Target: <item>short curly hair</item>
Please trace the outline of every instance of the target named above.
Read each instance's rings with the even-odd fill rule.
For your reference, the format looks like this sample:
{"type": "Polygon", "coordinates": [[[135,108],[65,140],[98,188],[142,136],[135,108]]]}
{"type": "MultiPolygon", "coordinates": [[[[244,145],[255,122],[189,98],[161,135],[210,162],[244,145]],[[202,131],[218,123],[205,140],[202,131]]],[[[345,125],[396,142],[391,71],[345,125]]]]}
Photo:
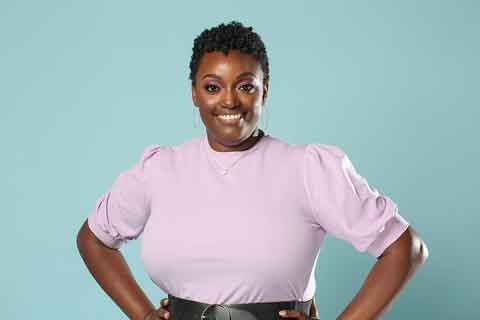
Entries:
{"type": "Polygon", "coordinates": [[[229,50],[236,49],[243,53],[252,54],[260,64],[264,75],[263,82],[269,82],[269,65],[268,58],[265,46],[259,35],[253,31],[253,27],[246,27],[240,22],[234,20],[227,24],[222,23],[219,25],[203,31],[194,40],[192,51],[193,51],[190,62],[190,79],[193,85],[195,85],[195,78],[201,59],[206,52],[221,51],[227,54],[229,50]]]}

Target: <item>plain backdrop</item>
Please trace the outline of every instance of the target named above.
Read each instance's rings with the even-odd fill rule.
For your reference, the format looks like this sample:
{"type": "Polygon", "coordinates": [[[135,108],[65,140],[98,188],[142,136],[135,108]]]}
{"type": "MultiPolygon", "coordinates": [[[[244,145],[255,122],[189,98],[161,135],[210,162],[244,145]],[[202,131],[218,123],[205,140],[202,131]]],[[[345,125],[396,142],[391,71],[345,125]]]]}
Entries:
{"type": "MultiPolygon", "coordinates": [[[[422,236],[431,252],[427,262],[397,298],[385,319],[480,319],[478,286],[479,172],[479,63],[480,5],[478,1],[243,1],[1,1],[0,6],[0,166],[1,230],[0,314],[2,319],[127,319],[93,279],[79,256],[75,242],[78,229],[94,207],[96,199],[110,187],[117,175],[137,162],[143,148],[152,143],[174,145],[205,134],[203,124],[195,128],[188,67],[194,38],[204,29],[233,19],[253,27],[265,41],[270,59],[271,77],[267,114],[260,126],[268,133],[292,143],[322,143],[338,145],[345,150],[361,175],[398,204],[400,212],[422,236]]],[[[327,237],[316,268],[318,310],[322,319],[334,319],[353,298],[376,259],[333,237],[327,237]]],[[[139,241],[131,241],[122,250],[137,279],[155,305],[167,294],[156,287],[147,276],[139,257],[139,241]]]]}

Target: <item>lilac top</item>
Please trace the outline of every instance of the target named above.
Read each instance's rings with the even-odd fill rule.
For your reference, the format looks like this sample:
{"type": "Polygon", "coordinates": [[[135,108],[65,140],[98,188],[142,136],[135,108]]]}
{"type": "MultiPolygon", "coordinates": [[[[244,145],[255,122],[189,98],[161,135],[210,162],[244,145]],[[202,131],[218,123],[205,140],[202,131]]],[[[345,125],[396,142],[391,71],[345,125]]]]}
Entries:
{"type": "Polygon", "coordinates": [[[88,224],[93,233],[110,248],[118,248],[127,241],[143,234],[141,245],[141,259],[150,278],[165,292],[182,298],[214,304],[284,301],[289,300],[307,301],[315,295],[315,265],[326,233],[349,243],[357,250],[377,257],[406,230],[409,224],[398,212],[397,206],[389,197],[382,195],[358,174],[344,151],[336,145],[316,144],[291,144],[266,134],[260,141],[246,151],[218,152],[211,148],[206,137],[198,137],[176,146],[151,145],[145,149],[139,161],[129,169],[120,173],[110,190],[97,199],[96,208],[88,217],[88,224]],[[222,168],[230,168],[225,174],[222,168]]]}

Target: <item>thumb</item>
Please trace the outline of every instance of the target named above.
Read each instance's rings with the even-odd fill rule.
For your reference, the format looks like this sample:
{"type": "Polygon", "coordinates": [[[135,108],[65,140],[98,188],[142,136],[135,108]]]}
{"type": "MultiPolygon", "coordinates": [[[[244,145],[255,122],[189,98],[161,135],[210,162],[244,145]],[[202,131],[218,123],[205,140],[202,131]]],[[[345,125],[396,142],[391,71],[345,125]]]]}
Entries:
{"type": "Polygon", "coordinates": [[[144,318],[144,320],[162,320],[162,318],[157,314],[157,310],[153,310],[149,312],[144,318]]]}
{"type": "Polygon", "coordinates": [[[162,307],[166,307],[169,303],[169,299],[168,298],[164,298],[160,300],[160,304],[162,307]]]}

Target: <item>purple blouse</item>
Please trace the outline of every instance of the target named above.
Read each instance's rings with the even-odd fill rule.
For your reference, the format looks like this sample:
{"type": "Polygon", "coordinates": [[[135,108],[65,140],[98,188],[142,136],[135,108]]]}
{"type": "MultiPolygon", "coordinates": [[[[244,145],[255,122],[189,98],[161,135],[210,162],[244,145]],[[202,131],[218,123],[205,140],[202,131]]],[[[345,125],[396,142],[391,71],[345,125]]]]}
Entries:
{"type": "Polygon", "coordinates": [[[98,199],[95,208],[88,217],[88,224],[93,233],[106,245],[112,248],[120,248],[125,242],[143,235],[141,245],[141,259],[150,278],[163,291],[182,298],[208,303],[222,304],[294,300],[307,301],[315,295],[315,266],[326,233],[349,243],[357,250],[377,257],[406,230],[409,224],[398,212],[397,204],[368,184],[365,178],[359,175],[343,150],[337,146],[322,144],[291,144],[266,134],[256,145],[246,151],[218,152],[211,148],[206,137],[198,137],[176,146],[151,145],[146,148],[137,163],[129,169],[120,173],[110,189],[98,199]]]}

